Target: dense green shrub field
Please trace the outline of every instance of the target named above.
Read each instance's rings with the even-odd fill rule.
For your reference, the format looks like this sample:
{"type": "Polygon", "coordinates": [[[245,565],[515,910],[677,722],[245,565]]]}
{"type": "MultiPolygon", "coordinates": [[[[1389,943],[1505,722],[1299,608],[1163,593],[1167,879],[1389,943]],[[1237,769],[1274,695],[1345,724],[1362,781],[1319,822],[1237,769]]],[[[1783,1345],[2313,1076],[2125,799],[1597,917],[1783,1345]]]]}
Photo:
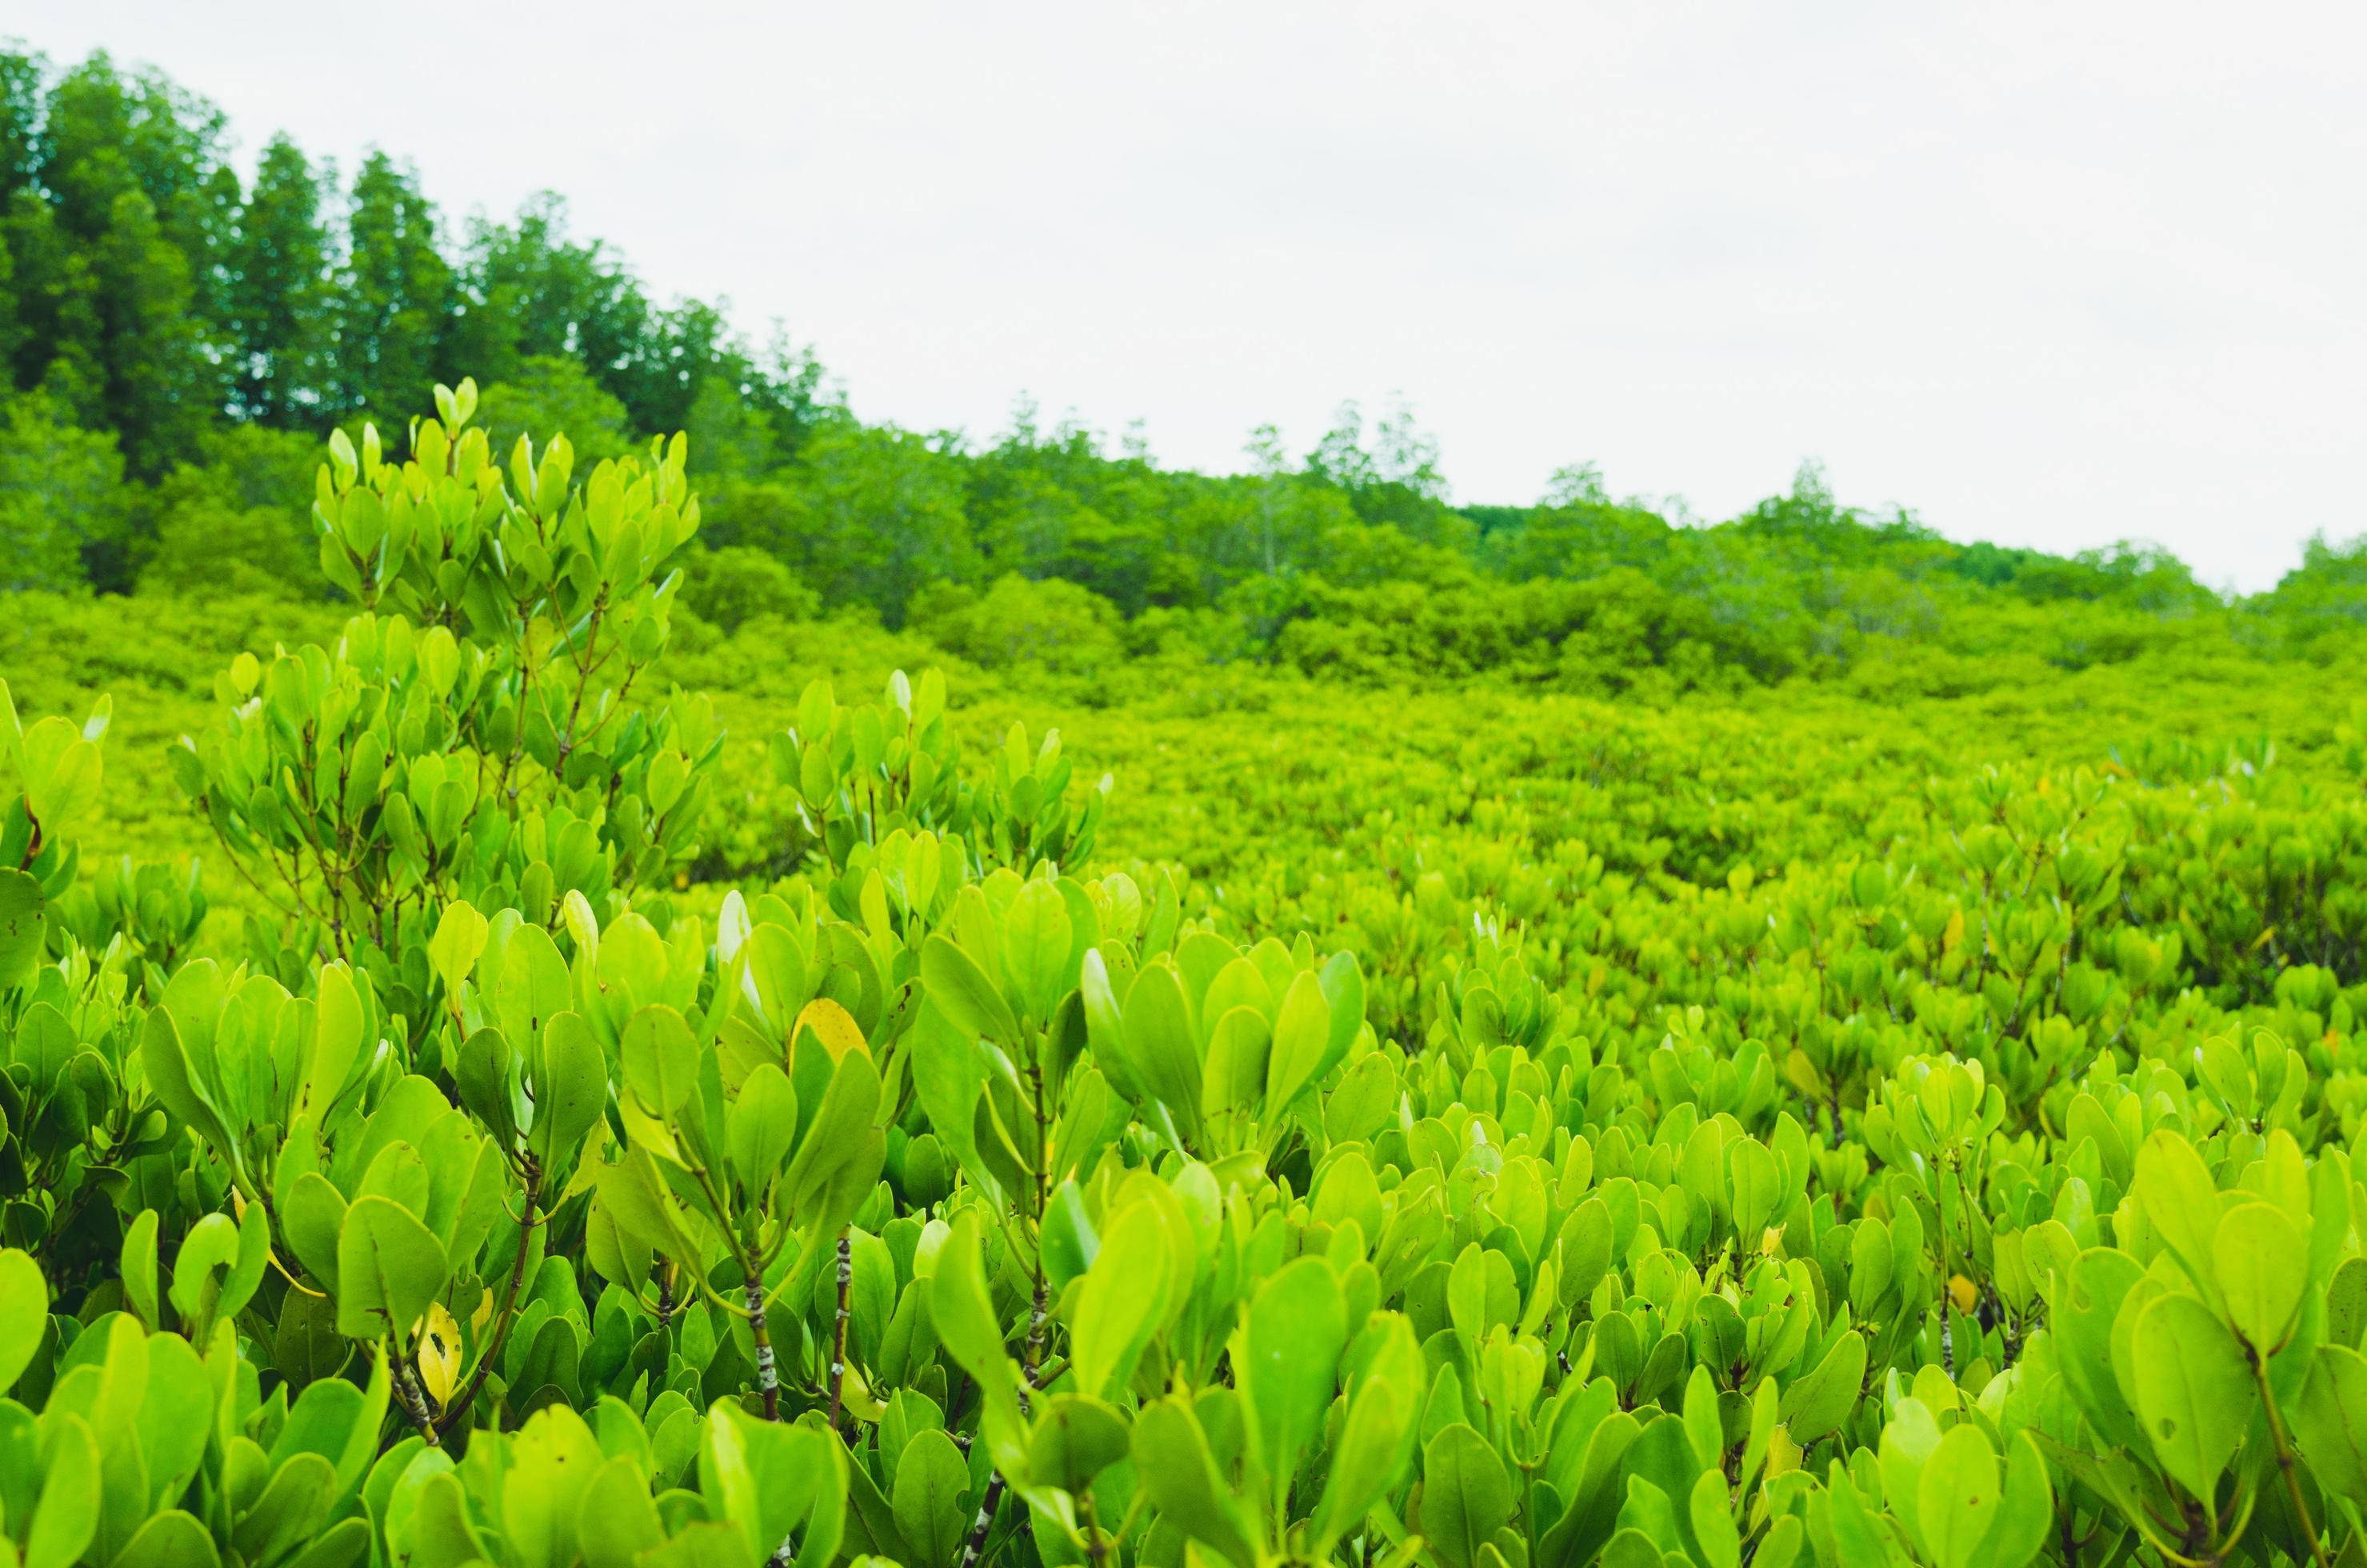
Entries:
{"type": "Polygon", "coordinates": [[[1348,679],[1141,650],[1095,662],[1090,606],[1005,655],[1021,590],[936,597],[936,635],[844,619],[709,551],[682,440],[592,462],[560,438],[496,449],[466,382],[390,457],[372,433],[334,440],[311,502],[334,604],[298,595],[12,596],[0,649],[0,1560],[27,1568],[379,1568],[1140,1562],[1972,1568],[2367,1562],[2367,739],[2350,726],[2358,683],[2205,638],[1944,695],[1877,677],[1606,696],[1599,684],[1411,679],[1394,655],[1348,679]]]}

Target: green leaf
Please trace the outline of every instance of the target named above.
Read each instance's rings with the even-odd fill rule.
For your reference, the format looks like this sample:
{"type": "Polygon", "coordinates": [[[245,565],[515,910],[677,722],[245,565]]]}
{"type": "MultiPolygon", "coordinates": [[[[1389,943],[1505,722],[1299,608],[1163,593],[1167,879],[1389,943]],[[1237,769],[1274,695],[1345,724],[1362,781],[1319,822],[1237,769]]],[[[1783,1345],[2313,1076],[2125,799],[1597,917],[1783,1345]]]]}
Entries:
{"type": "Polygon", "coordinates": [[[0,992],[16,987],[29,980],[42,953],[46,938],[45,901],[39,882],[32,876],[14,868],[0,868],[0,992]]]}
{"type": "Polygon", "coordinates": [[[1404,1320],[1393,1314],[1380,1330],[1382,1347],[1350,1396],[1340,1434],[1332,1445],[1323,1496],[1315,1517],[1315,1558],[1321,1560],[1340,1537],[1354,1529],[1394,1485],[1410,1451],[1410,1432],[1421,1390],[1421,1356],[1404,1320]]]}
{"type": "MultiPolygon", "coordinates": [[[[1740,1540],[1728,1506],[1727,1479],[1721,1471],[1708,1468],[1698,1477],[1688,1500],[1688,1515],[1695,1540],[1709,1568],[1740,1568],[1740,1540]]],[[[1957,1568],[1956,1564],[1942,1564],[1941,1568],[1957,1568]]]]}
{"type": "Polygon", "coordinates": [[[1293,1260],[1266,1280],[1251,1301],[1245,1330],[1247,1358],[1237,1370],[1276,1498],[1285,1495],[1301,1453],[1319,1431],[1334,1393],[1339,1360],[1347,1342],[1346,1303],[1337,1276],[1327,1259],[1309,1256],[1293,1260]]]}
{"type": "Polygon", "coordinates": [[[1028,1471],[1031,1481],[1055,1485],[1072,1494],[1083,1492],[1104,1470],[1127,1457],[1128,1431],[1125,1419],[1109,1404],[1076,1394],[1061,1393],[1049,1397],[1030,1435],[1028,1471]]]}
{"type": "Polygon", "coordinates": [[[22,1568],[71,1568],[96,1536],[102,1498],[100,1456],[91,1427],[80,1415],[59,1412],[49,1427],[42,1455],[43,1483],[24,1544],[22,1568]]]}
{"type": "Polygon", "coordinates": [[[968,1469],[951,1439],[942,1430],[924,1430],[915,1434],[898,1460],[890,1502],[895,1526],[919,1562],[952,1564],[968,1523],[964,1506],[969,1480],[968,1469]]]}
{"type": "Polygon", "coordinates": [[[148,1329],[153,1331],[164,1327],[159,1312],[157,1237],[159,1216],[154,1210],[142,1210],[127,1228],[119,1253],[119,1274],[125,1297],[148,1329]]]}
{"type": "Polygon", "coordinates": [[[994,1314],[984,1272],[978,1218],[974,1210],[965,1210],[955,1217],[950,1233],[938,1250],[929,1297],[934,1326],[946,1349],[964,1370],[983,1381],[1009,1376],[1004,1335],[994,1314]]]}
{"type": "Polygon", "coordinates": [[[752,1195],[761,1195],[772,1178],[779,1174],[797,1139],[797,1096],[786,1074],[776,1065],[764,1062],[751,1071],[727,1117],[726,1142],[728,1157],[742,1187],[752,1195]]]}
{"type": "Polygon", "coordinates": [[[651,1118],[667,1119],[678,1112],[692,1094],[697,1068],[697,1045],[680,1012],[660,1003],[639,1008],[626,1026],[619,1041],[619,1059],[626,1085],[651,1118]]]}
{"type": "Polygon", "coordinates": [[[1342,949],[1325,962],[1319,972],[1319,982],[1330,1013],[1328,1045],[1313,1076],[1320,1080],[1344,1061],[1354,1042],[1365,1019],[1366,987],[1354,952],[1342,949]]]}
{"type": "Polygon", "coordinates": [[[2315,1355],[2308,1380],[2292,1414],[2293,1436],[2315,1479],[2324,1487],[2367,1509],[2367,1358],[2347,1346],[2321,1346],[2315,1355]]]}
{"type": "Polygon", "coordinates": [[[368,1557],[371,1537],[370,1522],[367,1517],[346,1517],[314,1537],[287,1563],[286,1568],[361,1568],[368,1557]]]}
{"type": "Polygon", "coordinates": [[[181,1509],[168,1509],[149,1518],[125,1545],[109,1568],[219,1568],[220,1555],[211,1535],[195,1517],[181,1509]]]}
{"type": "MultiPolygon", "coordinates": [[[[213,1144],[227,1158],[236,1158],[229,1129],[193,1071],[179,1029],[167,1006],[150,1008],[143,1027],[142,1054],[146,1080],[166,1109],[176,1119],[213,1144]]],[[[202,963],[186,967],[175,983],[206,966],[202,963]]]]}
{"type": "Polygon", "coordinates": [[[1917,1513],[1933,1568],[1966,1568],[2002,1506],[2002,1481],[1995,1454],[1980,1429],[1967,1421],[1950,1429],[1924,1461],[1918,1484],[1917,1513]]]}
{"type": "Polygon", "coordinates": [[[329,964],[320,970],[315,1004],[313,1051],[296,1108],[296,1115],[311,1115],[317,1123],[343,1086],[363,1044],[364,1013],[359,994],[347,965],[329,964]]]}
{"type": "Polygon", "coordinates": [[[499,969],[492,986],[499,1025],[513,1042],[520,1045],[538,1040],[549,1020],[572,1004],[572,981],[565,962],[549,935],[537,925],[518,926],[502,951],[499,969]]]}
{"type": "Polygon", "coordinates": [[[21,1376],[39,1349],[49,1315],[49,1295],[44,1277],[28,1254],[17,1249],[0,1250],[0,1394],[6,1394],[21,1376]]]}
{"type": "Polygon", "coordinates": [[[2197,1499],[2209,1500],[2222,1473],[2251,1422],[2258,1398],[2250,1369],[2236,1339],[2209,1309],[2191,1297],[2172,1291],[2143,1307],[2135,1329],[2133,1354],[2137,1411],[2146,1434],[2165,1470],[2197,1499]]]}
{"type": "Polygon", "coordinates": [[[1303,970],[1295,977],[1284,997],[1276,1019],[1267,1065],[1266,1114],[1278,1117],[1314,1076],[1329,1050],[1332,1014],[1317,973],[1303,970]]]}
{"type": "Polygon", "coordinates": [[[1634,1527],[1619,1528],[1605,1545],[1599,1561],[1599,1568],[1671,1568],[1677,1559],[1666,1554],[1648,1534],[1634,1527]]]}
{"type": "Polygon", "coordinates": [[[2212,1249],[2217,1280],[2228,1314],[2237,1333],[2263,1358],[2281,1347],[2291,1331],[2308,1282],[2309,1256],[2298,1229],[2279,1206],[2263,1202],[2243,1203],[2227,1211],[2219,1222],[2212,1249]]]}
{"type": "Polygon", "coordinates": [[[1166,1298],[1173,1252],[1158,1210],[1150,1202],[1136,1202],[1110,1217],[1093,1265],[1075,1289],[1070,1333],[1071,1364],[1079,1390],[1094,1398],[1114,1398],[1128,1378],[1150,1339],[1154,1315],[1166,1298]]]}
{"type": "Polygon", "coordinates": [[[2181,1262],[2207,1299],[2216,1301],[2212,1248],[2221,1210],[2218,1189],[2193,1147],[2179,1133],[2160,1129],[2146,1140],[2136,1158],[2133,1189],[2144,1206],[2146,1217],[2154,1231],[2181,1262]]]}
{"type": "Polygon", "coordinates": [[[1191,1034],[1188,1007],[1175,970],[1161,962],[1146,967],[1136,976],[1123,1002],[1122,1014],[1125,1041],[1136,1073],[1150,1095],[1167,1109],[1188,1143],[1196,1142],[1200,1130],[1203,1064],[1191,1034]]]}
{"type": "Polygon", "coordinates": [[[1457,1422],[1445,1426],[1431,1439],[1425,1449],[1420,1528],[1449,1568],[1481,1568],[1481,1549],[1513,1515],[1515,1500],[1504,1465],[1486,1438],[1469,1426],[1457,1422]]]}
{"type": "Polygon", "coordinates": [[[1260,1554],[1249,1528],[1218,1473],[1206,1437],[1189,1404],[1177,1395],[1148,1404],[1136,1418],[1129,1448],[1144,1487],[1161,1514],[1179,1531],[1241,1568],[1258,1568],[1260,1554]]]}
{"type": "Polygon", "coordinates": [[[1031,1017],[1048,1018],[1064,990],[1063,980],[1072,944],[1072,927],[1064,899],[1055,884],[1036,878],[1020,888],[1003,919],[1002,962],[1013,991],[1022,998],[1031,1017]]]}
{"type": "Polygon", "coordinates": [[[1857,1405],[1865,1374],[1867,1353],[1864,1336],[1853,1331],[1844,1333],[1812,1371],[1795,1380],[1784,1392],[1780,1411],[1788,1433],[1803,1449],[1836,1431],[1857,1405]]]}
{"type": "Polygon", "coordinates": [[[867,1051],[850,1051],[836,1061],[827,1085],[781,1182],[790,1210],[800,1221],[826,1220],[833,1206],[844,1208],[834,1222],[844,1222],[866,1195],[884,1155],[884,1133],[876,1124],[883,1085],[867,1051]],[[860,1191],[849,1192],[849,1176],[859,1178],[860,1191]]]}
{"type": "Polygon", "coordinates": [[[1841,1562],[1871,1568],[1895,1561],[1891,1551],[1886,1548],[1890,1537],[1875,1522],[1842,1460],[1836,1458],[1831,1461],[1823,1495],[1828,1517],[1841,1562]]]}
{"type": "Polygon", "coordinates": [[[2054,1538],[2055,1506],[2047,1463],[2032,1435],[2025,1431],[2010,1439],[2002,1507],[1971,1561],[1970,1568],[2025,1568],[2054,1538]]]}
{"type": "Polygon", "coordinates": [[[502,1485],[503,1518],[512,1568],[567,1568],[578,1556],[580,1504],[604,1458],[589,1427],[572,1409],[552,1404],[532,1415],[508,1445],[508,1471],[502,1485]]]}
{"type": "Polygon", "coordinates": [[[281,1210],[283,1224],[291,1251],[306,1270],[334,1290],[339,1278],[339,1252],[347,1210],[344,1198],[327,1179],[315,1171],[306,1171],[289,1186],[281,1210]]]}
{"type": "Polygon", "coordinates": [[[372,1339],[392,1335],[405,1340],[444,1288],[448,1264],[442,1245],[417,1217],[387,1198],[364,1196],[346,1210],[337,1240],[338,1331],[351,1338],[372,1339]]]}
{"type": "Polygon", "coordinates": [[[931,936],[923,946],[921,957],[921,975],[929,997],[956,1027],[974,1038],[984,1038],[1010,1051],[1019,1043],[1019,1026],[994,983],[967,951],[945,936],[931,936]]]}
{"type": "Polygon", "coordinates": [[[483,915],[466,901],[456,899],[446,904],[426,950],[431,966],[445,986],[448,996],[457,1002],[462,983],[476,966],[486,947],[490,926],[483,915]]]}
{"type": "Polygon", "coordinates": [[[545,1030],[540,1072],[534,1085],[535,1115],[530,1145],[546,1165],[556,1171],[570,1167],[590,1132],[602,1123],[608,1099],[607,1060],[590,1025],[579,1013],[570,1010],[554,1014],[545,1030]]]}
{"type": "MultiPolygon", "coordinates": [[[[236,1269],[241,1257],[243,1239],[240,1227],[221,1213],[204,1215],[187,1233],[174,1264],[169,1298],[187,1331],[202,1343],[204,1335],[195,1325],[213,1316],[224,1279],[236,1269]]],[[[258,1214],[260,1205],[249,1205],[248,1213],[258,1214]]],[[[228,1309],[234,1312],[243,1301],[228,1309]]]]}
{"type": "Polygon", "coordinates": [[[632,1568],[642,1552],[660,1547],[665,1539],[663,1523],[650,1494],[650,1483],[640,1463],[627,1455],[617,1455],[599,1466],[582,1495],[579,1542],[585,1568],[632,1568]]]}
{"type": "Polygon", "coordinates": [[[297,1551],[322,1526],[335,1500],[335,1471],[328,1460],[315,1453],[294,1454],[277,1466],[261,1494],[233,1529],[232,1549],[248,1562],[268,1562],[297,1551]]]}
{"type": "Polygon", "coordinates": [[[2057,1293],[2052,1313],[2060,1350],[2060,1363],[2067,1386],[2086,1415],[2111,1446],[2135,1448],[2139,1443],[2137,1419],[2122,1389],[2113,1357],[2114,1329],[2127,1299],[2145,1274],[2132,1256],[2114,1248],[2097,1247],[2079,1253],[2057,1293]]]}

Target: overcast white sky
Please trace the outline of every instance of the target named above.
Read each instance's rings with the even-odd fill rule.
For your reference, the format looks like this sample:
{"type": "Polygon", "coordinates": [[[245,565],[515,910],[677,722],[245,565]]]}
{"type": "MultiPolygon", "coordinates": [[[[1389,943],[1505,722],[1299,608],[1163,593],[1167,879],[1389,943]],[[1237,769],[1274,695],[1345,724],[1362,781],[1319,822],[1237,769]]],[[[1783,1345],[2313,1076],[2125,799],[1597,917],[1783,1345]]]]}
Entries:
{"type": "Polygon", "coordinates": [[[1679,495],[1716,517],[1784,486],[1800,458],[1821,458],[1844,501],[1906,504],[1948,535],[2072,550],[2137,536],[2172,546],[2214,585],[2270,586],[2313,533],[2367,533],[2367,7],[2131,3],[1538,5],[1263,4],[475,4],[444,12],[352,12],[255,0],[7,0],[0,26],[62,61],[96,46],[161,67],[227,108],[248,157],[277,130],[346,165],[371,144],[411,158],[447,212],[505,211],[543,187],[569,198],[581,233],[617,242],[658,294],[724,295],[753,329],[776,316],[818,350],[864,416],[993,435],[1021,392],[1115,434],[1138,417],[1163,461],[1234,468],[1249,426],[1272,419],[1304,450],[1342,400],[1405,397],[1439,441],[1459,500],[1530,501],[1562,463],[1597,461],[1615,492],[1679,495]]]}

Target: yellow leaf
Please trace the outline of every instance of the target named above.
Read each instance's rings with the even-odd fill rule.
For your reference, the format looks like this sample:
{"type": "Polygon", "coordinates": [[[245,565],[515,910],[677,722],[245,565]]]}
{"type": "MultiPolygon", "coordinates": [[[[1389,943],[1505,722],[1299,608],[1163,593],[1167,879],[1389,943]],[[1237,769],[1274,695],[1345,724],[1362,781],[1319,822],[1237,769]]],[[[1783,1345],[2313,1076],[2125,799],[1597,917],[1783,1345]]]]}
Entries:
{"type": "Polygon", "coordinates": [[[1952,1277],[1949,1286],[1950,1298],[1959,1312],[1968,1314],[1974,1311],[1977,1301],[1977,1291],[1972,1281],[1961,1273],[1952,1277]]]}
{"type": "Polygon", "coordinates": [[[1951,953],[1963,944],[1965,925],[1962,909],[1957,909],[1952,913],[1943,935],[1942,950],[1951,953]]]}
{"type": "Polygon", "coordinates": [[[792,1045],[802,1031],[810,1028],[834,1062],[844,1058],[852,1051],[870,1054],[860,1026],[842,1005],[828,997],[818,996],[807,1004],[797,1018],[789,1036],[792,1045]]]}
{"type": "Polygon", "coordinates": [[[442,1302],[430,1303],[425,1315],[414,1330],[417,1345],[416,1362],[422,1386],[440,1409],[448,1402],[458,1383],[461,1351],[460,1327],[442,1302]]]}
{"type": "Polygon", "coordinates": [[[847,1413],[857,1421],[876,1425],[884,1415],[887,1407],[873,1392],[866,1381],[856,1368],[849,1364],[844,1370],[842,1381],[842,1399],[847,1413]]]}
{"type": "Polygon", "coordinates": [[[1783,1224],[1765,1228],[1760,1244],[1760,1252],[1762,1256],[1773,1257],[1781,1248],[1785,1228],[1783,1224]]]}

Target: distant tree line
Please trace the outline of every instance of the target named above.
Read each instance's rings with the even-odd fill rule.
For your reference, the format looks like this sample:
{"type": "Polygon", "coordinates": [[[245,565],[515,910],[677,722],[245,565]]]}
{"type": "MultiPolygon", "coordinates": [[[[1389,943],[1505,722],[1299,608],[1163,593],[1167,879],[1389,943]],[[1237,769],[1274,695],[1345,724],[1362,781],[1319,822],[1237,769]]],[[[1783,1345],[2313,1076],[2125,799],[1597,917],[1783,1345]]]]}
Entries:
{"type": "Polygon", "coordinates": [[[726,632],[755,618],[864,614],[919,628],[977,660],[1086,675],[1117,658],[1259,659],[1357,679],[1448,679],[1491,674],[1604,691],[1685,692],[1863,671],[1869,648],[1922,685],[1975,681],[2004,653],[2070,667],[2225,636],[2292,652],[2344,645],[2367,619],[2367,553],[2320,543],[2278,593],[2229,606],[2165,551],[2128,546],[2074,556],[1948,541],[1901,510],[1876,517],[1840,505],[1812,464],[1784,494],[1714,527],[1608,492],[1592,468],[1569,468],[1533,506],[1453,505],[1432,442],[1401,407],[1370,426],[1352,404],[1310,452],[1291,453],[1270,426],[1253,432],[1241,472],[1183,471],[1023,405],[994,440],[858,421],[825,386],[820,363],[777,332],[759,347],[701,300],[658,301],[611,247],[572,236],[561,200],[541,196],[507,221],[444,215],[398,158],[374,151],[349,175],[276,136],[242,177],[221,110],[153,70],[126,72],[102,53],[64,70],[21,48],[0,51],[0,585],[68,592],[185,588],[318,594],[308,497],[322,437],[368,418],[396,444],[434,383],[474,375],[497,440],[562,427],[587,458],[621,454],[651,433],[689,430],[707,524],[685,566],[690,607],[726,632]]]}

